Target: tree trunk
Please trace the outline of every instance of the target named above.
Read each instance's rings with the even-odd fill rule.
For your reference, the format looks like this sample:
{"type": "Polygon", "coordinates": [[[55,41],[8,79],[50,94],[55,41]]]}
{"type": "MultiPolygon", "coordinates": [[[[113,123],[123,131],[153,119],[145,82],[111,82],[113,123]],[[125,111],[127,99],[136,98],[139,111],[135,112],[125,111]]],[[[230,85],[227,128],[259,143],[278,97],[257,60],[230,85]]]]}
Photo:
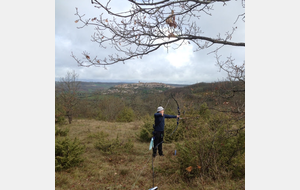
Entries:
{"type": "Polygon", "coordinates": [[[72,115],[68,115],[68,120],[70,125],[72,121],[72,115]]]}

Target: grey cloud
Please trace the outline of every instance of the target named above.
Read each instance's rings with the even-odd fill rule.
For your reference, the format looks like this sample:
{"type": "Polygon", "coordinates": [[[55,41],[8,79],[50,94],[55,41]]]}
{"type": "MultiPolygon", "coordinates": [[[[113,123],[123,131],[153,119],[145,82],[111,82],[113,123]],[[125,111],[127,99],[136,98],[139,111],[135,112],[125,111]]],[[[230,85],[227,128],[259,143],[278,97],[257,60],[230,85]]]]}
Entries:
{"type": "MultiPolygon", "coordinates": [[[[191,55],[191,51],[196,49],[195,45],[191,44],[192,50],[186,46],[182,46],[179,50],[169,50],[169,54],[163,47],[151,54],[145,56],[141,59],[130,60],[124,64],[120,63],[111,66],[107,66],[107,71],[101,67],[78,67],[76,62],[71,56],[71,51],[80,58],[82,57],[81,53],[86,50],[93,56],[103,57],[116,52],[110,48],[104,49],[99,47],[98,44],[91,42],[91,36],[94,32],[94,28],[88,27],[81,29],[75,28],[79,25],[74,22],[77,18],[74,14],[75,12],[75,7],[78,7],[80,14],[86,14],[86,18],[99,16],[99,10],[93,7],[89,1],[71,0],[60,1],[56,0],[55,11],[56,16],[55,21],[55,38],[56,42],[55,47],[55,78],[63,77],[68,70],[75,70],[79,75],[79,79],[87,79],[101,81],[134,81],[176,83],[186,83],[190,84],[198,82],[210,82],[220,80],[227,77],[225,72],[218,72],[218,67],[214,66],[216,61],[213,54],[208,55],[206,54],[218,47],[215,45],[209,49],[195,52],[191,55]],[[187,51],[187,53],[182,55],[184,60],[189,58],[189,61],[177,67],[167,59],[172,53],[178,54],[179,51],[187,51]]],[[[218,11],[224,4],[214,6],[213,16],[203,15],[198,21],[206,36],[215,37],[219,32],[222,36],[226,31],[230,31],[232,26],[237,26],[238,28],[232,40],[237,41],[244,41],[244,23],[240,21],[233,25],[237,15],[242,13],[240,7],[237,2],[233,1],[232,3],[227,3],[227,9],[220,9],[223,11],[218,11]]],[[[244,48],[228,46],[224,46],[220,51],[222,58],[232,55],[236,60],[237,64],[242,63],[245,57],[244,48]]],[[[121,1],[117,1],[119,6],[113,6],[114,9],[121,9],[130,5],[121,1]]]]}

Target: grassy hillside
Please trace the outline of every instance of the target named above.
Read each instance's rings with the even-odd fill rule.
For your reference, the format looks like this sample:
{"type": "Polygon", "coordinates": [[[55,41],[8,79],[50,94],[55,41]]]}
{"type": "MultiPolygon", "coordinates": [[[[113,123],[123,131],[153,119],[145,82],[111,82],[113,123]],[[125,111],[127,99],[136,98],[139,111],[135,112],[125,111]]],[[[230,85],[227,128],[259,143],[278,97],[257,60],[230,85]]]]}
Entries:
{"type": "Polygon", "coordinates": [[[93,82],[81,82],[80,87],[80,91],[83,92],[91,92],[89,93],[97,91],[106,90],[110,88],[116,86],[114,85],[118,85],[118,83],[109,83],[93,82]]]}
{"type": "Polygon", "coordinates": [[[90,93],[84,93],[78,97],[78,101],[72,110],[73,118],[72,124],[67,125],[65,103],[58,92],[56,96],[55,106],[56,132],[56,146],[56,168],[55,183],[56,189],[148,189],[152,187],[152,153],[149,149],[149,141],[151,136],[153,120],[152,116],[157,106],[162,105],[166,108],[166,114],[177,115],[177,105],[170,95],[174,95],[180,107],[181,114],[178,129],[171,138],[170,134],[176,128],[176,120],[166,120],[165,133],[163,148],[165,157],[156,157],[154,161],[155,175],[155,185],[162,189],[245,189],[245,102],[244,83],[232,82],[220,82],[218,83],[200,83],[189,86],[174,88],[161,92],[142,92],[131,94],[115,94],[105,95],[96,92],[90,93]],[[177,156],[173,155],[176,148],[177,156]]]}
{"type": "MultiPolygon", "coordinates": [[[[72,125],[62,126],[56,126],[59,128],[69,128],[69,137],[72,139],[77,138],[87,147],[83,155],[84,161],[79,166],[66,170],[60,172],[56,172],[55,179],[55,185],[57,190],[68,189],[117,189],[132,189],[139,190],[144,189],[146,190],[152,187],[152,151],[149,151],[149,142],[143,143],[137,140],[136,135],[140,131],[143,121],[138,121],[127,123],[108,122],[83,119],[73,120],[72,125]],[[133,142],[134,148],[130,150],[123,149],[115,153],[105,153],[95,148],[94,144],[96,143],[99,132],[107,133],[109,139],[114,139],[118,136],[121,143],[130,138],[133,142]]],[[[175,147],[175,143],[163,144],[164,153],[164,157],[157,156],[154,160],[154,165],[156,173],[155,181],[155,185],[162,189],[170,190],[171,189],[196,189],[244,189],[244,180],[204,180],[199,178],[190,183],[183,182],[176,172],[172,174],[173,164],[172,159],[176,158],[174,154],[175,147]]],[[[181,155],[181,152],[176,153],[181,155]]]]}

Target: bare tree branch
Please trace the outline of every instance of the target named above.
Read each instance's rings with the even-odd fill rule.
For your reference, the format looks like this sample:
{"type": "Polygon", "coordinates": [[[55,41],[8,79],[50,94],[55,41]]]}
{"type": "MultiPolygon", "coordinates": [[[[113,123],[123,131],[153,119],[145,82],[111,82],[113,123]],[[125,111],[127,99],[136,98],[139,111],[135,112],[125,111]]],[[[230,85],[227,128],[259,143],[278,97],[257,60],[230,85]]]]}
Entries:
{"type": "MultiPolygon", "coordinates": [[[[92,37],[92,41],[99,44],[100,48],[107,48],[107,44],[116,49],[117,53],[109,55],[104,58],[91,57],[88,52],[83,52],[83,58],[79,58],[72,53],[71,56],[77,61],[78,65],[87,67],[92,66],[111,65],[120,62],[126,63],[125,61],[136,58],[140,58],[157,50],[161,47],[169,47],[175,44],[174,49],[178,48],[187,43],[194,43],[197,47],[196,51],[210,47],[214,44],[242,47],[244,47],[246,42],[237,42],[231,41],[234,32],[237,28],[233,28],[232,32],[227,32],[223,38],[219,33],[216,38],[204,35],[197,22],[191,20],[200,18],[201,13],[211,15],[211,11],[214,3],[225,3],[231,0],[217,0],[213,1],[199,0],[183,0],[173,1],[169,0],[153,1],[147,0],[142,2],[133,0],[128,0],[131,5],[131,9],[123,12],[114,12],[110,7],[111,0],[107,1],[103,3],[97,0],[92,0],[91,3],[102,11],[99,17],[84,19],[85,15],[80,15],[77,8],[75,14],[79,18],[74,22],[83,24],[77,28],[81,29],[87,26],[94,26],[96,31],[92,37]],[[112,18],[108,18],[110,14],[112,18]]],[[[244,5],[242,1],[242,6],[244,5]]]]}

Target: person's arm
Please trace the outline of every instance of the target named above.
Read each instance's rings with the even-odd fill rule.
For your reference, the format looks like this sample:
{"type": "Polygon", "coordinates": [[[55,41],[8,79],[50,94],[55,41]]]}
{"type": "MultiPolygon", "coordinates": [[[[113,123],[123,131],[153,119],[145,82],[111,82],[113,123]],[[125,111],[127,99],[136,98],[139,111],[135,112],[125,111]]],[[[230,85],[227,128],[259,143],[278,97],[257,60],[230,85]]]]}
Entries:
{"type": "Polygon", "coordinates": [[[170,115],[164,114],[164,117],[167,118],[177,118],[177,116],[175,115],[170,115]]]}

